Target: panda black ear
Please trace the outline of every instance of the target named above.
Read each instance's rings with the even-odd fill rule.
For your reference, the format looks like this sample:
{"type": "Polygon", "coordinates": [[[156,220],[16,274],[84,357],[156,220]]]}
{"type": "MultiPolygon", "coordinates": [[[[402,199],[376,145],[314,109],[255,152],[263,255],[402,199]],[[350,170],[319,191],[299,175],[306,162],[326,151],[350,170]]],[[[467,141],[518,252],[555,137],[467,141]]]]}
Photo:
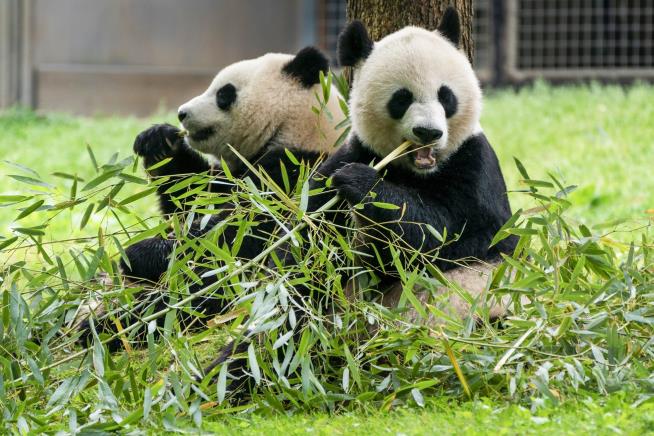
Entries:
{"type": "Polygon", "coordinates": [[[437,30],[446,38],[449,40],[457,47],[459,46],[461,30],[459,15],[457,11],[454,7],[449,6],[445,11],[442,18],[437,30]]]}
{"type": "Polygon", "coordinates": [[[349,67],[354,66],[360,61],[367,58],[373,50],[373,41],[371,40],[365,27],[360,21],[356,20],[348,24],[341,33],[338,40],[338,56],[340,65],[349,67]]]}
{"type": "Polygon", "coordinates": [[[320,81],[319,77],[320,70],[326,75],[329,69],[329,61],[326,56],[315,47],[309,46],[299,51],[293,59],[283,66],[282,72],[293,78],[297,79],[303,87],[309,88],[320,81]]]}

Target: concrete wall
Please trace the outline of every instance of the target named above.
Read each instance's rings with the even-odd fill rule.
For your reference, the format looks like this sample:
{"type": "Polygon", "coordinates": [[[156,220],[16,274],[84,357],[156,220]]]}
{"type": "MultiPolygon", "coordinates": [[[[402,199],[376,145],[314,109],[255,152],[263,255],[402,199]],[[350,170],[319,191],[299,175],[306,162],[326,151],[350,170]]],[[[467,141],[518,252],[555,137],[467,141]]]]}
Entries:
{"type": "MultiPolygon", "coordinates": [[[[25,89],[27,93],[22,100],[41,110],[70,112],[79,114],[112,113],[146,115],[161,107],[172,108],[203,91],[219,68],[235,61],[258,56],[269,51],[293,52],[305,45],[314,42],[313,1],[297,0],[0,0],[0,2],[17,2],[23,7],[22,18],[0,19],[0,39],[7,21],[22,21],[22,35],[14,35],[24,47],[25,89]]],[[[9,63],[0,60],[0,68],[9,63]]],[[[0,47],[0,59],[6,59],[3,54],[0,47]]]]}

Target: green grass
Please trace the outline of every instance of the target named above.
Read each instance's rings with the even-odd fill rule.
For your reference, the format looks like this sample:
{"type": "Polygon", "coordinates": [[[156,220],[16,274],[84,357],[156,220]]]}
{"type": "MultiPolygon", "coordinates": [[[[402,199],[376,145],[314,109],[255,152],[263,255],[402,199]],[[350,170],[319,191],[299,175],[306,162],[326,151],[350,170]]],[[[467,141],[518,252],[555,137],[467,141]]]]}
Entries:
{"type": "MultiPolygon", "coordinates": [[[[482,120],[484,129],[500,158],[509,189],[519,188],[518,175],[512,162],[513,157],[520,159],[534,178],[542,179],[548,171],[570,184],[575,184],[580,187],[570,198],[575,206],[571,213],[587,223],[593,224],[616,219],[641,219],[647,216],[645,211],[654,208],[654,178],[651,173],[650,163],[654,161],[654,107],[651,102],[654,95],[654,88],[646,84],[626,88],[614,86],[550,87],[542,84],[515,92],[490,92],[486,99],[482,120]]],[[[520,202],[513,200],[514,209],[520,202]]]]}
{"type": "MultiPolygon", "coordinates": [[[[366,405],[336,414],[225,414],[225,409],[208,407],[203,416],[203,429],[220,433],[298,434],[310,431],[316,434],[431,434],[435,432],[465,434],[569,434],[610,433],[639,434],[654,431],[652,402],[648,398],[648,360],[636,369],[640,390],[623,381],[624,374],[614,360],[635,353],[629,335],[651,338],[651,330],[626,323],[618,303],[614,312],[602,306],[599,310],[610,321],[606,324],[608,365],[598,365],[587,351],[578,357],[604,383],[599,390],[606,396],[569,391],[569,381],[554,377],[565,372],[558,366],[551,368],[550,387],[533,386],[536,378],[517,378],[521,392],[531,392],[531,398],[509,395],[504,387],[512,372],[493,377],[483,364],[500,356],[505,350],[458,344],[455,352],[476,392],[474,401],[465,401],[456,377],[436,373],[440,394],[425,398],[426,408],[419,408],[412,399],[382,402],[388,408],[366,405]]],[[[650,175],[654,154],[654,87],[640,84],[627,88],[594,85],[590,86],[553,88],[540,84],[517,91],[495,91],[487,94],[482,125],[500,158],[509,190],[524,189],[512,158],[519,158],[534,179],[546,179],[547,172],[579,188],[569,198],[573,205],[569,214],[592,228],[610,220],[626,220],[628,229],[650,221],[654,207],[654,177],[650,175]]],[[[52,177],[53,172],[69,172],[84,178],[80,186],[97,176],[86,148],[90,146],[100,165],[117,153],[123,158],[131,155],[131,145],[136,134],[154,122],[171,121],[171,114],[161,114],[150,119],[116,118],[78,118],[61,115],[39,116],[27,111],[11,111],[0,115],[0,149],[5,159],[33,169],[45,180],[58,186],[58,196],[65,200],[73,182],[52,177]]],[[[104,214],[94,215],[84,230],[79,227],[85,206],[81,205],[53,217],[44,240],[53,242],[72,237],[95,237],[101,227],[105,235],[118,229],[117,222],[104,214]]],[[[544,305],[529,314],[529,323],[540,316],[549,323],[542,335],[545,343],[533,346],[541,351],[556,353],[574,334],[568,331],[549,337],[565,324],[574,304],[585,304],[590,295],[573,296],[558,308],[557,301],[540,300],[544,305]]],[[[189,356],[182,340],[174,343],[175,357],[166,352],[156,355],[158,367],[149,372],[146,353],[131,355],[145,369],[135,366],[140,385],[153,390],[172,362],[180,370],[179,356],[189,356]]],[[[30,390],[9,395],[24,411],[14,409],[4,417],[12,428],[25,429],[16,416],[28,415],[31,409],[42,410],[49,398],[29,397],[30,390]]],[[[184,412],[172,415],[153,412],[144,424],[153,429],[180,427],[190,431],[195,423],[184,412]]],[[[11,236],[10,226],[37,225],[44,216],[36,213],[14,223],[18,206],[0,208],[0,236],[11,236]]],[[[651,276],[633,277],[642,291],[638,298],[624,301],[625,310],[634,311],[642,301],[651,301],[651,276]]],[[[128,366],[123,355],[106,362],[105,376],[117,393],[116,380],[124,378],[123,367],[128,366]]],[[[153,196],[130,204],[133,214],[125,217],[127,225],[137,221],[135,216],[155,216],[153,196]]],[[[23,259],[36,271],[43,262],[34,249],[27,256],[19,252],[2,253],[3,267],[23,259]]],[[[56,384],[77,372],[81,359],[45,373],[46,383],[56,384]]],[[[96,400],[97,386],[93,380],[83,395],[75,396],[70,404],[79,410],[96,400]]],[[[2,194],[27,194],[34,188],[4,176],[2,194]]],[[[58,410],[52,417],[37,413],[39,419],[65,431],[71,418],[58,410]]],[[[6,382],[9,362],[16,349],[0,344],[0,374],[6,382]]],[[[38,358],[38,367],[50,362],[52,357],[27,346],[20,355],[38,358]]],[[[52,253],[64,257],[70,248],[86,249],[82,243],[53,244],[52,253]]],[[[511,194],[513,208],[534,206],[526,195],[511,194]]],[[[28,171],[7,164],[0,167],[3,176],[10,174],[30,175],[28,171]]],[[[637,242],[645,231],[619,233],[619,240],[637,242]]],[[[562,252],[561,269],[574,267],[577,257],[562,252]]],[[[547,360],[541,353],[524,358],[536,369],[547,360]]],[[[9,313],[4,311],[0,332],[13,340],[8,325],[9,313]]],[[[195,350],[203,361],[211,357],[213,348],[210,344],[195,350]]],[[[588,317],[572,321],[577,328],[589,335],[588,317]]],[[[126,184],[120,199],[144,188],[140,185],[126,184]]],[[[9,272],[3,271],[2,296],[8,300],[9,272]]],[[[121,412],[135,411],[133,402],[120,397],[121,412]]],[[[632,270],[621,265],[612,269],[631,279],[632,270]]],[[[651,327],[651,312],[640,312],[644,325],[651,327]]],[[[507,330],[512,335],[521,335],[518,322],[507,330]]],[[[72,261],[64,267],[69,276],[76,273],[72,261]]],[[[42,286],[42,279],[28,277],[24,280],[42,286]]],[[[0,397],[8,389],[0,377],[0,397]]],[[[590,252],[586,262],[599,257],[596,252],[590,252]]],[[[550,282],[545,282],[539,290],[544,295],[550,282]]],[[[600,290],[588,279],[587,289],[600,290]]],[[[22,364],[23,374],[35,365],[22,364]]],[[[30,420],[29,427],[33,432],[39,426],[30,420]]],[[[32,380],[29,388],[42,392],[32,380]]],[[[648,350],[641,359],[652,359],[648,350]]],[[[1,308],[17,308],[3,302],[1,308]]],[[[67,351],[52,356],[65,358],[67,351]]],[[[623,246],[617,257],[626,253],[623,246]]]]}
{"type": "Polygon", "coordinates": [[[559,408],[545,408],[533,413],[528,409],[515,405],[501,405],[485,400],[459,404],[440,399],[434,401],[423,410],[407,408],[389,412],[374,412],[367,414],[345,414],[336,416],[323,414],[286,417],[251,417],[243,419],[233,418],[226,421],[208,425],[207,429],[220,434],[241,434],[264,435],[276,434],[293,435],[309,434],[324,435],[359,435],[363,436],[384,434],[395,435],[431,435],[435,434],[478,435],[522,435],[533,434],[586,435],[625,434],[630,435],[647,434],[654,431],[654,406],[650,404],[632,407],[619,395],[600,403],[590,398],[571,402],[559,408]]]}

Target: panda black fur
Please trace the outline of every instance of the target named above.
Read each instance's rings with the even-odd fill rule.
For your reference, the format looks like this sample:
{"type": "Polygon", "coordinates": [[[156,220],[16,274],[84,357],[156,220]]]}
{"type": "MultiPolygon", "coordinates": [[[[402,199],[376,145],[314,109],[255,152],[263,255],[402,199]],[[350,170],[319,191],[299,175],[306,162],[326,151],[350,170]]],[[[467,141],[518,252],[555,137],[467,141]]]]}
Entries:
{"type": "MultiPolygon", "coordinates": [[[[169,163],[148,172],[150,177],[169,177],[168,181],[157,188],[161,211],[167,215],[186,212],[173,201],[172,194],[166,193],[170,186],[186,176],[215,170],[202,152],[224,161],[235,178],[256,178],[248,168],[229,148],[228,143],[256,167],[263,169],[276,184],[283,186],[282,164],[285,168],[289,182],[293,188],[299,175],[299,168],[287,155],[287,148],[296,159],[310,165],[333,152],[339,133],[336,126],[342,119],[337,90],[332,88],[326,111],[317,116],[311,109],[318,104],[315,95],[320,94],[319,73],[328,73],[329,60],[316,48],[307,47],[294,56],[274,53],[233,64],[221,70],[203,94],[180,106],[178,116],[188,135],[183,139],[180,129],[168,124],[156,125],[139,134],[134,142],[134,152],[141,157],[146,169],[170,157],[169,163]]],[[[156,283],[167,270],[177,240],[154,237],[136,243],[125,249],[129,264],[121,259],[121,270],[130,281],[156,283]]],[[[261,251],[269,234],[275,231],[275,222],[262,216],[259,224],[242,244],[237,254],[238,258],[250,259],[261,251]]],[[[201,237],[231,214],[236,205],[229,204],[208,219],[208,223],[192,222],[189,232],[190,237],[201,237]]],[[[194,302],[193,310],[207,314],[219,313],[225,303],[221,299],[199,298],[194,302]]],[[[230,243],[236,236],[235,226],[227,226],[220,235],[219,247],[222,242],[230,243]]],[[[211,183],[211,192],[229,192],[233,187],[227,183],[211,183]]],[[[190,286],[191,293],[212,283],[216,278],[210,277],[190,286]]],[[[140,295],[141,303],[160,297],[160,291],[140,295]]],[[[81,324],[83,341],[88,340],[89,324],[88,319],[81,324]]],[[[168,304],[165,298],[154,304],[154,311],[162,309],[168,304]]],[[[112,330],[107,322],[100,322],[96,327],[99,331],[112,330]]],[[[127,314],[122,324],[129,325],[137,318],[127,314]]],[[[199,267],[195,272],[200,276],[208,269],[199,267]]],[[[116,349],[121,342],[113,341],[109,346],[116,349]]]]}
{"type": "MultiPolygon", "coordinates": [[[[416,27],[406,27],[373,44],[361,22],[355,21],[346,28],[339,39],[339,56],[341,65],[354,67],[353,84],[349,101],[352,129],[348,143],[327,159],[317,170],[324,178],[315,181],[311,190],[325,188],[325,179],[331,177],[331,185],[346,204],[334,206],[326,216],[337,224],[334,228],[346,228],[351,214],[364,242],[381,254],[382,265],[368,265],[382,272],[382,304],[396,308],[402,289],[390,260],[389,244],[399,244],[425,255],[422,259],[435,265],[450,279],[478,298],[485,292],[489,278],[502,253],[512,253],[517,239],[510,237],[490,248],[491,240],[511,215],[504,179],[496,155],[480,127],[481,91],[478,81],[467,58],[457,47],[460,36],[459,16],[454,9],[447,9],[438,31],[432,32],[416,27]],[[377,163],[407,139],[414,144],[410,152],[392,162],[379,174],[370,164],[377,163]],[[427,223],[439,232],[446,228],[449,235],[459,234],[457,239],[446,245],[426,228],[427,223]],[[373,202],[394,204],[398,209],[377,207],[373,202]]],[[[433,294],[447,294],[457,316],[469,314],[470,304],[443,288],[423,292],[419,299],[425,303],[433,294]]],[[[316,211],[334,196],[334,189],[327,189],[310,198],[308,211],[316,211]]],[[[230,350],[242,351],[243,344],[230,343],[209,369],[230,359],[230,350]]],[[[502,301],[489,309],[491,316],[503,316],[502,301]]],[[[230,365],[230,370],[245,364],[241,362],[230,365]]],[[[415,316],[407,314],[408,321],[417,321],[415,316]]],[[[310,240],[307,230],[301,239],[310,240]]],[[[431,319],[424,322],[436,323],[440,321],[431,319]]],[[[288,260],[287,252],[279,255],[288,260]]]]}

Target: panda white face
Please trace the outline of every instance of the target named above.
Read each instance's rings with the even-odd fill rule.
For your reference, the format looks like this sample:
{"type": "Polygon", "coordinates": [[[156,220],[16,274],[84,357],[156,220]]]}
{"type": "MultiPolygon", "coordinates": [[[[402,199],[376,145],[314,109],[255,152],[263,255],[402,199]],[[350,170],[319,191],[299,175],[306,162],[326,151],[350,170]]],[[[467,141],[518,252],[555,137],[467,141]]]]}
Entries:
{"type": "MultiPolygon", "coordinates": [[[[460,146],[465,139],[480,130],[478,122],[481,110],[481,92],[478,81],[467,58],[452,42],[437,31],[432,32],[416,27],[407,27],[388,36],[365,49],[365,28],[353,29],[359,32],[363,29],[364,34],[355,35],[364,46],[362,54],[353,64],[355,71],[350,103],[353,130],[365,144],[378,154],[385,156],[407,139],[413,143],[410,153],[395,161],[395,165],[401,165],[418,174],[428,174],[437,170],[439,165],[460,146]]],[[[347,47],[339,48],[348,55],[347,47]]]]}
{"type": "Polygon", "coordinates": [[[308,48],[301,51],[297,56],[282,54],[267,54],[258,58],[239,62],[226,67],[218,73],[207,90],[179,107],[178,115],[183,128],[188,131],[187,141],[191,147],[224,160],[230,165],[235,164],[240,160],[229,149],[229,144],[248,160],[270,144],[299,145],[306,149],[331,152],[338,135],[334,127],[343,118],[337,100],[338,92],[334,89],[328,105],[330,111],[334,116],[330,118],[324,114],[316,115],[311,108],[318,105],[315,94],[318,88],[319,71],[327,71],[328,60],[315,49],[308,48]]]}
{"type": "Polygon", "coordinates": [[[208,89],[204,93],[179,106],[178,117],[183,128],[189,132],[187,140],[190,145],[200,151],[209,153],[219,156],[225,148],[227,143],[233,136],[232,130],[235,105],[240,89],[242,93],[256,67],[256,60],[248,60],[231,65],[222,70],[214,79],[208,89]]]}

